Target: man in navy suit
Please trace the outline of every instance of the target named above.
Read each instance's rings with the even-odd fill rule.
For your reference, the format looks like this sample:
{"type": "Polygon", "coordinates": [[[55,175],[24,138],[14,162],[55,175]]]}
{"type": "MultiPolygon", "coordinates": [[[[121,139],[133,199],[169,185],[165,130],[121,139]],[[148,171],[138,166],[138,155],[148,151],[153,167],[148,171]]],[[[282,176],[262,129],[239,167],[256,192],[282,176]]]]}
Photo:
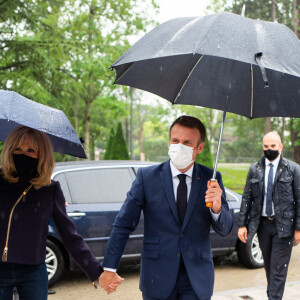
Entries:
{"type": "Polygon", "coordinates": [[[144,232],[143,249],[141,255],[140,286],[144,300],[164,299],[169,300],[207,300],[212,298],[214,280],[214,270],[210,239],[210,230],[211,226],[219,235],[224,236],[228,235],[232,229],[233,221],[225,197],[225,192],[220,173],[217,174],[217,181],[209,183],[213,173],[211,169],[194,162],[196,156],[202,152],[206,135],[205,127],[199,119],[189,116],[181,116],[173,122],[170,128],[169,149],[170,160],[161,164],[139,169],[135,180],[115,221],[106,250],[104,259],[102,264],[105,271],[101,274],[100,284],[108,293],[112,292],[108,285],[115,281],[116,271],[119,265],[121,257],[130,233],[135,229],[139,222],[141,211],[144,215],[144,232]],[[206,208],[206,202],[212,202],[212,208],[206,208]]]}

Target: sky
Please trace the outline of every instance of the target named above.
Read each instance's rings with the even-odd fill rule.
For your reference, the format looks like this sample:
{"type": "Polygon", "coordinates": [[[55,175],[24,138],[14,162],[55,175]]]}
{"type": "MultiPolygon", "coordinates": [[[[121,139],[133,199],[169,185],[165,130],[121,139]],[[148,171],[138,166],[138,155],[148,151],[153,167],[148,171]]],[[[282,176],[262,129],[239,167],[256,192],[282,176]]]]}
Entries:
{"type": "MultiPolygon", "coordinates": [[[[156,1],[160,7],[158,17],[157,15],[156,19],[160,24],[171,19],[179,17],[203,16],[205,15],[206,7],[210,2],[209,0],[156,0],[156,1]]],[[[144,92],[142,98],[143,102],[148,103],[153,103],[154,99],[159,99],[159,97],[147,92],[144,92]]],[[[140,36],[136,36],[129,40],[132,44],[144,35],[144,32],[140,36]]],[[[146,31],[149,32],[153,27],[146,31]]],[[[167,100],[166,103],[167,105],[167,100]]]]}
{"type": "Polygon", "coordinates": [[[161,23],[173,18],[181,17],[198,16],[204,16],[205,14],[205,9],[207,5],[208,5],[210,1],[208,0],[156,0],[160,7],[160,12],[158,17],[158,21],[161,23]]]}

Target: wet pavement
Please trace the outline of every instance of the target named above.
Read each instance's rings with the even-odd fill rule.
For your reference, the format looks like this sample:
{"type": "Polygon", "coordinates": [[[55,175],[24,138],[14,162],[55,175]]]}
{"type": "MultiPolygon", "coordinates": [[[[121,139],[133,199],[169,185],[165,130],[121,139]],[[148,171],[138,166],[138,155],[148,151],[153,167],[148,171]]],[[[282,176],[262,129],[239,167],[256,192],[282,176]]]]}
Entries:
{"type": "MultiPolygon", "coordinates": [[[[266,293],[266,281],[264,269],[248,269],[244,267],[238,261],[237,256],[234,254],[229,257],[215,261],[215,285],[214,294],[211,300],[239,300],[244,299],[249,300],[253,299],[258,300],[267,300],[266,293]]],[[[120,275],[126,279],[114,294],[107,295],[100,287],[96,290],[92,287],[87,278],[83,274],[78,272],[67,275],[58,283],[51,288],[57,293],[54,295],[49,295],[49,300],[81,300],[90,299],[113,300],[141,300],[142,298],[139,288],[139,266],[128,266],[120,269],[120,275]]],[[[300,299],[300,247],[298,244],[293,250],[288,272],[288,276],[283,300],[295,300],[300,299]]]]}

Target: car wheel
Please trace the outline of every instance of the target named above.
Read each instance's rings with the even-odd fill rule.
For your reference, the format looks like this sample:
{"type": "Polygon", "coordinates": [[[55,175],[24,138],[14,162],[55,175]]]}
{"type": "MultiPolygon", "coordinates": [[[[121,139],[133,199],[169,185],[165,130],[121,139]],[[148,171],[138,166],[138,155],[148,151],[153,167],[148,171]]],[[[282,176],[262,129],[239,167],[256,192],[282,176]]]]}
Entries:
{"type": "Polygon", "coordinates": [[[65,263],[63,255],[59,247],[53,242],[47,239],[46,244],[46,257],[45,261],[47,269],[48,275],[48,286],[51,286],[57,282],[61,276],[63,272],[65,267],[65,263]]]}
{"type": "Polygon", "coordinates": [[[239,240],[237,244],[237,252],[239,260],[242,264],[249,268],[260,268],[264,266],[263,255],[262,257],[262,252],[259,246],[258,237],[256,233],[252,238],[253,239],[248,239],[246,244],[243,243],[239,240]]]}

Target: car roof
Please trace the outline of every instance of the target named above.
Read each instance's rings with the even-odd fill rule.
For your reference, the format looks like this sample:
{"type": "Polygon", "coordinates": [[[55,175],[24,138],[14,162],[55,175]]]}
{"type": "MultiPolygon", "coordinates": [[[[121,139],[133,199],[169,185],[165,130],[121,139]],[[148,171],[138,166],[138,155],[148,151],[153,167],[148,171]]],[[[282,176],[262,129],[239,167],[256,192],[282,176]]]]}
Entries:
{"type": "Polygon", "coordinates": [[[55,167],[54,172],[62,171],[65,170],[81,168],[98,167],[141,167],[159,164],[156,162],[128,160],[101,160],[95,161],[97,160],[87,160],[85,161],[76,161],[60,162],[55,164],[55,167]]]}

